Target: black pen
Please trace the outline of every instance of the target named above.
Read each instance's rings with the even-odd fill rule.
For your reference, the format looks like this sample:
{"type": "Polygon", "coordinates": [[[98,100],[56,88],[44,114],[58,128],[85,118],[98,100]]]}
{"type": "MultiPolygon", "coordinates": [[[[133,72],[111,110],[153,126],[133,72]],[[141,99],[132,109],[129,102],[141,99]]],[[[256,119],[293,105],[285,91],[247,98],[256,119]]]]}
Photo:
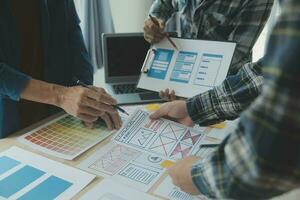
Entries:
{"type": "MultiPolygon", "coordinates": [[[[91,88],[86,84],[75,77],[74,76],[73,80],[77,86],[78,85],[79,85],[83,87],[93,89],[91,88]]],[[[128,113],[123,109],[119,106],[117,105],[110,105],[113,107],[123,113],[129,116],[129,113],[128,113]]]]}

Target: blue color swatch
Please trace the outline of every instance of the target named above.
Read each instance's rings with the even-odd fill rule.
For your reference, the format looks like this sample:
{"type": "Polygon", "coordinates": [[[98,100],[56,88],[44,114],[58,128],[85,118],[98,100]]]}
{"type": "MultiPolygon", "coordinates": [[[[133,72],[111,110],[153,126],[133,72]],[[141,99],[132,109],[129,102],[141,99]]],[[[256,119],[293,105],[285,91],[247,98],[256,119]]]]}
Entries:
{"type": "Polygon", "coordinates": [[[25,166],[9,176],[0,181],[0,196],[6,198],[8,198],[38,179],[45,174],[45,172],[29,166],[25,166]]]}
{"type": "Polygon", "coordinates": [[[180,51],[177,58],[170,80],[172,81],[184,83],[189,83],[193,70],[195,63],[197,59],[198,54],[194,52],[190,52],[180,51]]]}
{"type": "Polygon", "coordinates": [[[72,186],[72,183],[66,181],[57,177],[53,176],[51,176],[43,182],[21,197],[17,200],[39,200],[41,199],[46,200],[50,200],[54,199],[60,195],[62,193],[72,186]]]}
{"type": "Polygon", "coordinates": [[[153,78],[160,79],[164,80],[168,70],[170,64],[174,53],[174,50],[162,49],[157,49],[155,52],[154,60],[148,73],[148,76],[153,78]]]}
{"type": "Polygon", "coordinates": [[[8,157],[4,156],[2,157],[0,157],[0,175],[1,175],[13,168],[20,164],[21,163],[17,161],[8,157]]]}

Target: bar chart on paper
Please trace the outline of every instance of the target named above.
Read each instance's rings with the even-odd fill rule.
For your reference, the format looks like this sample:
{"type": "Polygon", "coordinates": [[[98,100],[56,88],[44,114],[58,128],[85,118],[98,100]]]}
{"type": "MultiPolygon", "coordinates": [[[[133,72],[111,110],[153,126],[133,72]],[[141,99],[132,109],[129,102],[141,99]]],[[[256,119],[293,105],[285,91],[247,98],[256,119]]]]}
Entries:
{"type": "Polygon", "coordinates": [[[71,198],[84,188],[89,183],[93,180],[95,176],[56,162],[23,150],[17,147],[13,147],[5,152],[0,154],[0,164],[1,168],[0,173],[0,199],[35,200],[44,199],[42,200],[63,199],[67,199],[71,198]]]}
{"type": "Polygon", "coordinates": [[[64,115],[20,137],[19,140],[23,143],[28,145],[33,148],[41,151],[50,155],[58,157],[63,159],[72,160],[90,148],[103,140],[112,134],[112,132],[107,130],[104,124],[97,124],[95,128],[93,129],[86,128],[80,120],[73,117],[69,115],[64,115]]]}

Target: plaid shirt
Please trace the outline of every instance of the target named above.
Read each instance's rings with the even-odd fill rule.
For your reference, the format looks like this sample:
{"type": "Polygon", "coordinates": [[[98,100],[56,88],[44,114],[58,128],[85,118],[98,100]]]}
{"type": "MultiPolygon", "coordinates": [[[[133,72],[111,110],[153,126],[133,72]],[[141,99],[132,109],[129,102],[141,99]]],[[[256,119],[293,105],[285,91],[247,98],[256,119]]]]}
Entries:
{"type": "Polygon", "coordinates": [[[258,199],[270,198],[300,187],[300,181],[300,81],[299,77],[300,71],[300,63],[299,59],[300,45],[300,0],[287,0],[283,9],[281,17],[274,29],[268,44],[267,54],[265,55],[263,63],[263,70],[265,81],[262,93],[256,100],[242,115],[238,128],[229,135],[222,143],[219,148],[208,157],[201,160],[193,166],[192,172],[193,180],[200,192],[213,198],[258,199]]]}
{"type": "Polygon", "coordinates": [[[186,38],[194,38],[211,40],[232,41],[238,43],[233,58],[232,63],[230,67],[229,74],[236,74],[241,67],[252,60],[252,49],[264,26],[270,14],[273,4],[273,0],[163,0],[165,1],[156,0],[151,8],[150,13],[156,17],[166,21],[175,13],[179,13],[180,21],[181,37],[186,38]]]}
{"type": "Polygon", "coordinates": [[[189,101],[189,109],[196,108],[203,116],[197,118],[196,122],[204,126],[228,119],[233,119],[238,117],[241,111],[245,110],[249,105],[260,93],[263,81],[258,64],[245,64],[251,61],[252,49],[268,18],[273,5],[273,0],[201,0],[164,0],[162,4],[161,0],[156,0],[151,9],[150,13],[155,16],[166,21],[177,11],[180,15],[180,24],[182,37],[187,38],[197,38],[215,40],[225,40],[237,42],[237,47],[233,57],[233,60],[229,70],[229,76],[221,86],[201,94],[189,101]]]}

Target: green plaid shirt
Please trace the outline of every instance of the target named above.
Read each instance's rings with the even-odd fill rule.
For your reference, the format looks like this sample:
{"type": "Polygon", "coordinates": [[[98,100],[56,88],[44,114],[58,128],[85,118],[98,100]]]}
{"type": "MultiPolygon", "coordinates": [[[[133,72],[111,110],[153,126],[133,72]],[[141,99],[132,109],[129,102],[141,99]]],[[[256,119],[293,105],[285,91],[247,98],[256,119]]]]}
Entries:
{"type": "Polygon", "coordinates": [[[238,117],[241,111],[245,110],[249,105],[261,92],[263,81],[259,63],[253,64],[246,64],[251,61],[252,53],[252,49],[268,18],[273,5],[273,0],[164,0],[162,4],[161,0],[156,0],[152,6],[150,13],[155,16],[166,21],[175,13],[179,13],[180,18],[181,36],[185,38],[194,38],[214,40],[233,41],[237,42],[237,47],[233,57],[233,60],[229,70],[229,75],[222,85],[199,95],[189,100],[189,109],[197,108],[200,114],[193,118],[193,120],[203,126],[212,124],[227,119],[233,119],[238,117]]]}
{"type": "Polygon", "coordinates": [[[300,62],[299,58],[300,46],[300,0],[287,0],[283,9],[281,17],[274,29],[268,44],[267,52],[263,60],[264,87],[262,93],[250,107],[242,114],[240,122],[237,129],[230,134],[222,143],[219,148],[208,157],[201,160],[195,164],[192,170],[193,181],[198,188],[200,192],[210,197],[221,199],[227,198],[242,199],[264,199],[279,195],[294,189],[299,188],[300,182],[300,76],[300,62]]]}

